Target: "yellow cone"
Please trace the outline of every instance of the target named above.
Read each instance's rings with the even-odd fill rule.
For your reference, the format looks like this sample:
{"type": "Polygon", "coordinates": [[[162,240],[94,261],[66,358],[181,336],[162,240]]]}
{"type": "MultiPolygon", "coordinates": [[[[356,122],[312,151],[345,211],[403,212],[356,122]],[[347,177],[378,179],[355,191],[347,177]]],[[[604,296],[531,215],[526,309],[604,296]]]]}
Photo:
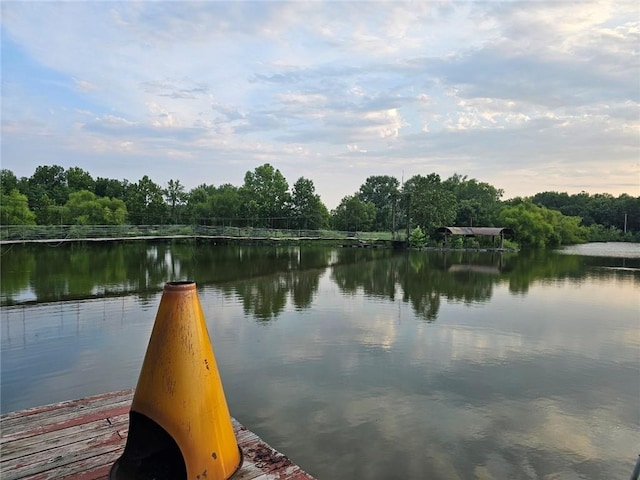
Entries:
{"type": "Polygon", "coordinates": [[[227,480],[240,467],[241,459],[222,385],[195,284],[191,282],[173,282],[165,285],[131,407],[129,433],[124,453],[112,468],[109,478],[120,480],[132,478],[183,478],[191,480],[227,480]]]}

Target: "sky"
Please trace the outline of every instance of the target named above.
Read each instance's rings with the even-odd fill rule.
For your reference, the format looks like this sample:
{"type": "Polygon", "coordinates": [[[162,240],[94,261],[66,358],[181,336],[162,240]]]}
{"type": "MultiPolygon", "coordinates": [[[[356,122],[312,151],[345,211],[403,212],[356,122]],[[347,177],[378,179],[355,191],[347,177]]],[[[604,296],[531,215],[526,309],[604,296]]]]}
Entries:
{"type": "Polygon", "coordinates": [[[203,2],[113,1],[1,1],[1,166],[28,178],[39,165],[78,166],[94,176],[137,181],[145,175],[163,187],[172,178],[190,190],[199,185],[243,184],[245,173],[267,163],[280,170],[291,187],[300,176],[311,180],[326,206],[334,209],[343,197],[354,194],[370,175],[389,175],[401,180],[437,172],[443,180],[456,173],[502,188],[505,199],[548,191],[640,195],[640,7],[637,1],[354,1],[207,1],[203,2]]]}

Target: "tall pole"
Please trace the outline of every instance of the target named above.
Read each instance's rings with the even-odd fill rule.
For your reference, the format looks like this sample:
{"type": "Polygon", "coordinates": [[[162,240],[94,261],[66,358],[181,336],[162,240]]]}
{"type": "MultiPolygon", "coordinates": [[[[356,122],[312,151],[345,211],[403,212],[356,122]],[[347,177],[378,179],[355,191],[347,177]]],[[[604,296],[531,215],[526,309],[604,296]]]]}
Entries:
{"type": "Polygon", "coordinates": [[[407,214],[406,223],[407,221],[406,228],[406,240],[409,241],[410,231],[410,218],[411,198],[411,194],[407,192],[407,214]]]}
{"type": "Polygon", "coordinates": [[[396,238],[396,210],[397,196],[394,194],[392,194],[392,239],[395,240],[396,238]]]}
{"type": "Polygon", "coordinates": [[[624,232],[626,235],[627,231],[627,213],[625,213],[624,216],[624,232]]]}

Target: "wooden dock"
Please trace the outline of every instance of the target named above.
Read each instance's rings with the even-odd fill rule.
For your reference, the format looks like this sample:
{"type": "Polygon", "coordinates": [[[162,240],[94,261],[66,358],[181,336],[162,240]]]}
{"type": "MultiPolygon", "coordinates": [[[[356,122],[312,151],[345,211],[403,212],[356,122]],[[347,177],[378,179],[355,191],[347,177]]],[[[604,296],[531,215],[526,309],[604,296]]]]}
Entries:
{"type": "MultiPolygon", "coordinates": [[[[32,480],[107,480],[112,464],[122,455],[126,441],[129,419],[128,415],[133,396],[133,389],[43,406],[7,414],[0,416],[0,479],[5,480],[27,479],[32,480]]],[[[284,455],[276,451],[234,419],[232,419],[237,441],[243,453],[243,463],[241,469],[233,475],[232,480],[315,480],[284,455]]]]}

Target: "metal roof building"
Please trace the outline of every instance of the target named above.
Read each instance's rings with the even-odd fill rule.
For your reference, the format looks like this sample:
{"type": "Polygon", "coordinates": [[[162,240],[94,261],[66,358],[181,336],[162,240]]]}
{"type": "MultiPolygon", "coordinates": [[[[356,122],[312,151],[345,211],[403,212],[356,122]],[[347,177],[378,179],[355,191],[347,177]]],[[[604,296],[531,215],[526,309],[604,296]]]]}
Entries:
{"type": "Polygon", "coordinates": [[[441,227],[437,229],[438,233],[446,235],[480,236],[513,236],[514,232],[513,229],[504,227],[441,227]]]}
{"type": "Polygon", "coordinates": [[[436,232],[445,236],[445,245],[448,245],[448,240],[451,235],[472,236],[483,236],[500,237],[500,248],[503,248],[504,244],[504,237],[512,237],[514,234],[514,230],[506,227],[439,227],[436,232]]]}

